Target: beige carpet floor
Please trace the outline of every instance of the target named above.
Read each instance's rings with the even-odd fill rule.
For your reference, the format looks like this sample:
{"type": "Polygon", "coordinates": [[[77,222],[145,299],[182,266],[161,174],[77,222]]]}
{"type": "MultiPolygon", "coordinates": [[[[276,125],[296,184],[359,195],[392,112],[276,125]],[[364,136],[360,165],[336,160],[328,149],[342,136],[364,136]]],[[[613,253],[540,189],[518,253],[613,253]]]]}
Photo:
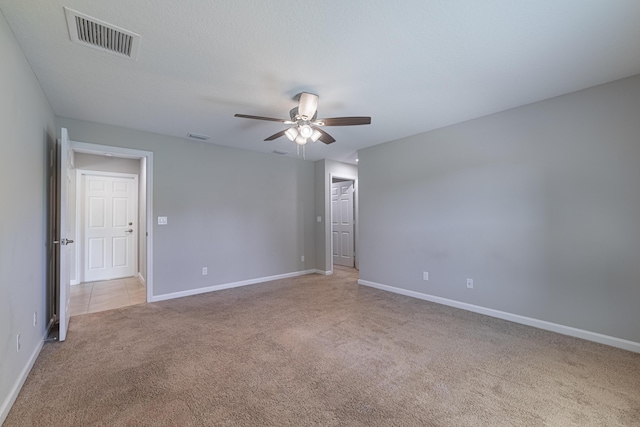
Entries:
{"type": "Polygon", "coordinates": [[[178,299],[73,317],[67,342],[46,344],[5,422],[5,426],[471,426],[640,426],[640,355],[614,348],[357,285],[355,272],[338,268],[333,276],[311,275],[178,299]]]}

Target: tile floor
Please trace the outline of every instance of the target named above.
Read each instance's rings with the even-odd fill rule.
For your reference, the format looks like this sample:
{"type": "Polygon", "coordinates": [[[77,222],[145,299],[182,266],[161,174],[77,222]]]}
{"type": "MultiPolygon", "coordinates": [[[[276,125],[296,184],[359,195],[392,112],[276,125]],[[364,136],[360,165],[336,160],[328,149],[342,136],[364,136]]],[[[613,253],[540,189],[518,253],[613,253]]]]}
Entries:
{"type": "Polygon", "coordinates": [[[112,280],[86,283],[71,286],[71,298],[69,310],[71,316],[82,314],[98,312],[122,307],[144,303],[146,302],[146,286],[136,277],[125,278],[112,280]]]}

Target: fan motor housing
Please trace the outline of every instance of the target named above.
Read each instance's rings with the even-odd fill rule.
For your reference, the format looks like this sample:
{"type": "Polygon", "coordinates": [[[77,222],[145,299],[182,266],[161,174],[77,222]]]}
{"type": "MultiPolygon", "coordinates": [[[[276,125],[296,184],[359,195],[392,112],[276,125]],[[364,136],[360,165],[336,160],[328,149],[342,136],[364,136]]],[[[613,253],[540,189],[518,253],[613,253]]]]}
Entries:
{"type": "MultiPolygon", "coordinates": [[[[290,115],[291,121],[296,121],[300,120],[298,113],[298,107],[295,107],[290,110],[290,115]]],[[[313,117],[308,119],[307,121],[315,121],[317,117],[317,112],[316,110],[313,117]]]]}

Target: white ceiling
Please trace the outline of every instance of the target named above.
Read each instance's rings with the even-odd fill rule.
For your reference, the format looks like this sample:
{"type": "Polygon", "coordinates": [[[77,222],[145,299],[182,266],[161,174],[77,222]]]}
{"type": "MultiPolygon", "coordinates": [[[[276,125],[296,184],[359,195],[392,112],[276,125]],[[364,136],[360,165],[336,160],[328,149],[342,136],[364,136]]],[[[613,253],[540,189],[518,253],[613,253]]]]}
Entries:
{"type": "Polygon", "coordinates": [[[291,98],[302,90],[319,94],[319,117],[372,116],[371,126],[325,127],[338,141],[328,146],[319,142],[307,147],[307,159],[355,160],[356,150],[640,73],[640,0],[327,0],[319,1],[289,0],[177,1],[137,0],[0,0],[0,7],[37,76],[56,115],[183,137],[190,132],[211,135],[210,143],[264,152],[283,150],[295,157],[295,145],[284,138],[265,143],[262,139],[287,127],[278,123],[233,118],[234,113],[287,118],[289,110],[297,104],[291,98]],[[123,59],[69,41],[64,6],[141,35],[141,46],[137,61],[123,59]]]}

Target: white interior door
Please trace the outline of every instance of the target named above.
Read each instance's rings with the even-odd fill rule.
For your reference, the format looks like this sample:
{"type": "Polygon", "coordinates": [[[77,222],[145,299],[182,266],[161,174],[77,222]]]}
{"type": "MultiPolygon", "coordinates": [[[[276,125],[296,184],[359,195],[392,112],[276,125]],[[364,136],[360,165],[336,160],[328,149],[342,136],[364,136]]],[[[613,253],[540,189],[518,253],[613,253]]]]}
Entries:
{"type": "Polygon", "coordinates": [[[73,154],[69,146],[69,140],[68,133],[66,128],[61,128],[61,137],[58,143],[58,168],[57,191],[59,196],[58,201],[58,235],[55,242],[60,245],[58,271],[58,297],[59,305],[58,309],[59,325],[59,341],[65,341],[69,323],[70,283],[70,255],[69,246],[74,240],[67,240],[68,230],[68,191],[71,181],[70,177],[73,154]]]}
{"type": "Polygon", "coordinates": [[[333,263],[336,264],[350,267],[354,267],[354,204],[353,199],[354,185],[354,181],[332,182],[331,193],[332,223],[332,245],[333,263]]]}
{"type": "Polygon", "coordinates": [[[106,280],[132,276],[136,274],[137,266],[137,201],[138,183],[137,176],[120,176],[84,174],[82,188],[84,192],[83,203],[83,221],[84,281],[106,280]]]}

